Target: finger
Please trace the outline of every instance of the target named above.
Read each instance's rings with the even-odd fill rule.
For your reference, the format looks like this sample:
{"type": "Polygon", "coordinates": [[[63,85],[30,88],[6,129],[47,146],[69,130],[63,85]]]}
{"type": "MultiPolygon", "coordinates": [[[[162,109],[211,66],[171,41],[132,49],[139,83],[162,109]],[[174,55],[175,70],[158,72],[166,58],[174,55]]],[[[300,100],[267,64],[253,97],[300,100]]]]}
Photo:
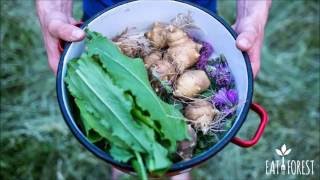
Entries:
{"type": "Polygon", "coordinates": [[[253,28],[248,28],[241,32],[237,38],[236,43],[237,47],[243,51],[246,51],[250,49],[254,45],[258,35],[257,31],[253,28]]]}
{"type": "Polygon", "coordinates": [[[57,75],[57,71],[59,62],[57,59],[48,57],[48,60],[49,66],[52,71],[55,75],[57,75]]]}
{"type": "Polygon", "coordinates": [[[56,76],[58,67],[60,56],[60,52],[56,49],[58,48],[54,48],[57,50],[53,50],[49,52],[48,53],[48,60],[49,66],[56,76]]]}
{"type": "Polygon", "coordinates": [[[59,39],[60,39],[71,42],[72,41],[78,41],[83,39],[85,35],[84,31],[81,29],[75,26],[64,22],[60,20],[51,20],[48,26],[49,31],[51,35],[59,39]]]}
{"type": "Polygon", "coordinates": [[[54,38],[47,36],[46,37],[48,38],[45,38],[46,50],[47,51],[48,63],[49,67],[51,68],[55,75],[57,72],[57,70],[60,57],[60,53],[58,49],[58,40],[54,38]]]}
{"type": "Polygon", "coordinates": [[[260,61],[251,61],[251,65],[254,78],[255,77],[256,77],[260,69],[260,61]]]}
{"type": "Polygon", "coordinates": [[[260,51],[260,47],[258,42],[257,44],[253,45],[256,47],[254,47],[248,51],[248,54],[250,58],[251,66],[254,77],[256,77],[256,76],[258,73],[260,69],[260,58],[261,56],[260,51]]]}

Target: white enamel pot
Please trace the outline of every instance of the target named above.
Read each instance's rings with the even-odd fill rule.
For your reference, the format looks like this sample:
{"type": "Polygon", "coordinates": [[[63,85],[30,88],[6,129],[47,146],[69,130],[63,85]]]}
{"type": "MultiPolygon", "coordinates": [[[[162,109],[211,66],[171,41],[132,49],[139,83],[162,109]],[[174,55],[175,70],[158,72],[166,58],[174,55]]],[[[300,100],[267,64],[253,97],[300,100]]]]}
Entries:
{"type": "MultiPolygon", "coordinates": [[[[249,59],[247,54],[238,50],[235,43],[235,39],[237,35],[227,23],[220,17],[215,14],[209,12],[204,9],[193,4],[180,1],[160,0],[143,0],[139,1],[129,1],[110,7],[82,24],[81,28],[88,28],[91,30],[99,32],[110,38],[116,35],[127,27],[136,27],[144,29],[148,27],[155,21],[168,22],[179,13],[184,13],[191,12],[196,25],[203,31],[203,38],[207,41],[212,44],[214,49],[217,54],[224,54],[235,78],[236,87],[238,92],[239,100],[244,103],[239,106],[236,112],[236,118],[231,128],[220,141],[203,153],[194,157],[190,160],[176,163],[172,165],[167,175],[172,175],[187,171],[193,167],[204,162],[224,148],[230,142],[238,145],[242,147],[250,147],[257,143],[262,134],[268,120],[268,116],[265,110],[260,106],[256,104],[252,104],[253,88],[253,76],[249,59]],[[260,117],[260,124],[254,136],[251,140],[243,140],[235,136],[245,120],[250,108],[256,112],[260,117]]],[[[75,107],[70,98],[68,91],[64,82],[64,78],[66,74],[68,61],[75,57],[79,57],[84,50],[84,41],[66,44],[59,63],[57,77],[57,93],[59,105],[64,118],[69,128],[82,145],[95,155],[119,169],[129,172],[133,171],[132,167],[127,164],[117,162],[107,153],[103,151],[88,140],[78,125],[79,119],[74,115],[75,107]]]]}

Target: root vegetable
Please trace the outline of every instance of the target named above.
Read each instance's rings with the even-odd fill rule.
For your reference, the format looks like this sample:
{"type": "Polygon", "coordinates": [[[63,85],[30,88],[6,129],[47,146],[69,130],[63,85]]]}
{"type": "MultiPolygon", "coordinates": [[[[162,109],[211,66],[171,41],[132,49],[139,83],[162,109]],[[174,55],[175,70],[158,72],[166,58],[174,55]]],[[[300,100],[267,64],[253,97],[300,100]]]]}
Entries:
{"type": "Polygon", "coordinates": [[[145,68],[146,67],[148,69],[154,64],[162,59],[162,53],[160,51],[156,51],[154,52],[153,52],[150,54],[144,57],[145,68]]]}
{"type": "Polygon", "coordinates": [[[190,38],[188,36],[183,30],[175,26],[171,25],[167,26],[163,24],[159,23],[155,23],[151,31],[147,32],[146,36],[154,47],[160,49],[169,46],[167,53],[168,57],[174,61],[178,68],[181,73],[186,69],[192,66],[197,62],[200,55],[199,53],[202,45],[195,42],[190,38]]]}
{"type": "Polygon", "coordinates": [[[142,54],[140,49],[136,48],[138,47],[138,44],[136,42],[132,42],[136,44],[122,43],[117,43],[117,44],[120,49],[122,53],[128,56],[133,58],[135,57],[139,57],[140,54],[142,54]]]}
{"type": "Polygon", "coordinates": [[[163,60],[169,61],[171,64],[173,62],[171,58],[169,57],[167,52],[166,52],[164,53],[163,54],[163,60]]]}
{"type": "Polygon", "coordinates": [[[182,97],[194,97],[198,95],[202,92],[209,88],[210,84],[210,80],[209,80],[207,75],[206,74],[203,70],[189,70],[191,71],[187,71],[181,75],[178,79],[176,83],[176,88],[174,92],[174,95],[182,97]]]}
{"type": "Polygon", "coordinates": [[[166,60],[160,60],[162,61],[158,61],[150,67],[151,72],[155,75],[161,80],[169,81],[176,73],[175,67],[168,61],[166,60]]]}
{"type": "Polygon", "coordinates": [[[191,159],[192,158],[194,147],[195,149],[197,139],[197,135],[193,128],[192,129],[191,125],[188,125],[188,133],[191,138],[191,140],[187,140],[179,142],[178,146],[178,150],[177,152],[181,158],[183,158],[185,160],[191,159]]]}
{"type": "Polygon", "coordinates": [[[171,47],[178,45],[179,45],[184,42],[190,39],[186,33],[181,29],[171,25],[172,26],[168,26],[168,30],[167,37],[168,45],[171,47]]]}
{"type": "Polygon", "coordinates": [[[200,99],[194,102],[186,107],[184,111],[184,116],[191,121],[195,128],[201,130],[205,135],[210,129],[210,125],[214,120],[217,115],[218,115],[219,111],[213,107],[210,103],[204,100],[200,100],[200,99]]]}
{"type": "Polygon", "coordinates": [[[185,108],[184,113],[185,117],[189,119],[190,120],[196,121],[203,116],[205,116],[211,121],[214,117],[216,115],[217,111],[210,103],[204,100],[199,100],[201,99],[197,100],[191,104],[190,104],[185,108]]]}
{"type": "Polygon", "coordinates": [[[150,41],[145,37],[143,32],[138,32],[133,29],[128,29],[128,28],[123,31],[123,32],[112,39],[112,41],[116,44],[117,44],[121,51],[121,52],[130,57],[134,58],[139,57],[143,57],[150,53],[152,50],[152,48],[150,44],[150,41]]]}
{"type": "Polygon", "coordinates": [[[160,49],[166,47],[167,45],[167,30],[165,25],[158,22],[157,22],[153,24],[152,30],[146,33],[146,37],[150,40],[152,45],[156,48],[160,49]]]}
{"type": "Polygon", "coordinates": [[[200,55],[199,53],[202,46],[199,44],[195,42],[190,38],[188,36],[183,30],[174,26],[169,26],[168,28],[167,39],[169,47],[168,52],[168,56],[176,63],[178,68],[180,72],[182,72],[186,69],[192,66],[197,62],[200,55]]]}

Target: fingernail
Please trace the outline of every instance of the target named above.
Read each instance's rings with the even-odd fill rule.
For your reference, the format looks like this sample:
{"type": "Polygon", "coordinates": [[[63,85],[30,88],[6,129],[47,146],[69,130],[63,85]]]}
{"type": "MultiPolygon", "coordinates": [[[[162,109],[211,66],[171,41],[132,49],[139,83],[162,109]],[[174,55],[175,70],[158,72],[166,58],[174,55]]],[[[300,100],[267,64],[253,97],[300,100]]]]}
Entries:
{"type": "Polygon", "coordinates": [[[73,38],[76,39],[82,38],[83,34],[83,31],[79,29],[75,29],[77,30],[73,30],[72,35],[73,38]]]}
{"type": "Polygon", "coordinates": [[[244,48],[248,48],[250,46],[250,42],[246,39],[245,38],[241,38],[239,41],[240,46],[242,46],[244,48]]]}

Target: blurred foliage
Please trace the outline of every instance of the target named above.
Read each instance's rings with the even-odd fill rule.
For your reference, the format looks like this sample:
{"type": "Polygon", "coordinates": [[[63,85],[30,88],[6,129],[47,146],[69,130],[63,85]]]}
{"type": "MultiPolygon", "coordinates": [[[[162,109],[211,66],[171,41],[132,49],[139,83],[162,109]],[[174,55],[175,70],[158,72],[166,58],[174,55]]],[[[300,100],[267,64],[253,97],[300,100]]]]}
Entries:
{"type": "MultiPolygon", "coordinates": [[[[305,177],[299,176],[286,176],[285,179],[319,179],[320,135],[320,94],[320,62],[319,1],[306,0],[304,1],[274,0],[265,34],[265,41],[262,54],[262,66],[261,71],[255,83],[255,101],[263,105],[269,112],[270,120],[264,135],[258,144],[252,148],[244,149],[231,144],[207,162],[192,171],[193,179],[280,179],[284,176],[265,176],[265,160],[279,159],[273,150],[284,144],[293,149],[288,158],[293,159],[312,159],[316,160],[314,176],[305,177]]],[[[55,91],[55,78],[48,68],[38,23],[35,13],[34,2],[30,0],[1,0],[1,31],[0,35],[1,47],[1,65],[0,69],[1,83],[0,146],[0,179],[108,179],[110,175],[110,166],[95,157],[81,146],[72,135],[65,124],[58,108],[55,91]]],[[[219,1],[219,13],[232,24],[235,17],[235,4],[233,0],[219,1]]],[[[254,132],[258,124],[257,117],[254,113],[250,113],[243,127],[238,135],[244,138],[249,138],[254,132]]],[[[75,6],[76,17],[81,18],[81,1],[76,1],[75,6]]],[[[128,175],[123,179],[131,179],[128,175]]]]}

